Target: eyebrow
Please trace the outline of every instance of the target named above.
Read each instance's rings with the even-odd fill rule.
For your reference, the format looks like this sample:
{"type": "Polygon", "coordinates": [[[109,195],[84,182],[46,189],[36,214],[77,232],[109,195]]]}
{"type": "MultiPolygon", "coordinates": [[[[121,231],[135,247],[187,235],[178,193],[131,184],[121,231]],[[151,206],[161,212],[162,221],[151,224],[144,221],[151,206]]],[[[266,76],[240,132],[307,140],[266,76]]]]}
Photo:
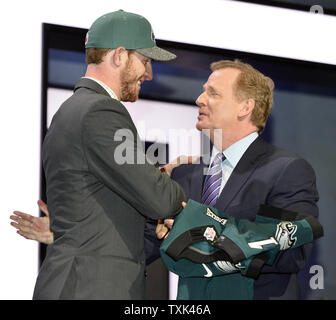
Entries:
{"type": "Polygon", "coordinates": [[[204,84],[203,87],[203,91],[207,90],[206,89],[206,88],[210,91],[216,92],[217,93],[218,92],[214,87],[210,85],[204,84]]]}

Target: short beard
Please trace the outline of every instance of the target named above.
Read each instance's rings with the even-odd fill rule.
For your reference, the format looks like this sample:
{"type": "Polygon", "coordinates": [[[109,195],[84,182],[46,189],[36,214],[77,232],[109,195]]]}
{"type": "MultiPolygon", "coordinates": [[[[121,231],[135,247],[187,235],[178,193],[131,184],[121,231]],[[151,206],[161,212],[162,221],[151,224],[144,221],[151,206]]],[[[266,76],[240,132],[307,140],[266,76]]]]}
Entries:
{"type": "Polygon", "coordinates": [[[131,54],[130,54],[124,70],[122,72],[120,78],[121,83],[120,96],[121,101],[128,102],[134,102],[139,99],[138,98],[137,88],[135,84],[136,84],[137,79],[135,71],[133,67],[133,64],[131,54]]]}

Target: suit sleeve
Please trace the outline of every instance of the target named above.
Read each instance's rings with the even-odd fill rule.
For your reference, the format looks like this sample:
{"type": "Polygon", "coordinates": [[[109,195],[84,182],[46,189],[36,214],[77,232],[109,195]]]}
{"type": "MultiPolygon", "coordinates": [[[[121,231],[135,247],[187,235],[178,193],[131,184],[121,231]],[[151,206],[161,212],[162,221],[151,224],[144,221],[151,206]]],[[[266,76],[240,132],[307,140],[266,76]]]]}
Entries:
{"type": "Polygon", "coordinates": [[[101,183],[112,190],[128,203],[136,209],[144,216],[154,219],[162,219],[175,216],[182,210],[181,202],[186,200],[185,194],[182,188],[165,174],[163,174],[146,160],[145,155],[134,125],[129,115],[121,104],[111,107],[111,102],[107,100],[100,101],[99,105],[86,115],[84,122],[82,133],[82,140],[88,165],[90,170],[101,183]]]}
{"type": "MultiPolygon", "coordinates": [[[[273,188],[270,193],[267,200],[267,204],[273,206],[297,212],[306,215],[311,215],[317,218],[318,216],[318,211],[317,202],[319,198],[316,186],[316,179],[314,171],[307,161],[297,158],[292,161],[284,168],[277,181],[275,181],[273,188]]],[[[305,267],[312,249],[312,244],[307,244],[301,247],[280,252],[272,266],[265,265],[262,270],[262,273],[296,273],[305,267]]]]}
{"type": "Polygon", "coordinates": [[[155,232],[156,227],[156,223],[150,222],[152,221],[147,221],[145,227],[145,240],[144,245],[146,257],[146,265],[150,264],[159,258],[160,258],[160,247],[163,241],[162,239],[158,239],[155,232]]]}

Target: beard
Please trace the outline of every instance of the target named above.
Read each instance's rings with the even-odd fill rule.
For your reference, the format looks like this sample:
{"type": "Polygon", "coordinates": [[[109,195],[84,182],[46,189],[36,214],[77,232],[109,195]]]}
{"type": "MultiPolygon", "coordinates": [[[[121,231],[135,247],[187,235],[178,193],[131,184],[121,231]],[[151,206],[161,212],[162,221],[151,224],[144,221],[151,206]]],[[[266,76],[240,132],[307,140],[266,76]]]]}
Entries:
{"type": "Polygon", "coordinates": [[[121,101],[128,102],[134,102],[138,99],[139,91],[137,87],[137,83],[138,79],[136,72],[133,66],[133,61],[130,55],[125,67],[125,68],[122,72],[120,77],[121,85],[120,95],[121,101]]]}

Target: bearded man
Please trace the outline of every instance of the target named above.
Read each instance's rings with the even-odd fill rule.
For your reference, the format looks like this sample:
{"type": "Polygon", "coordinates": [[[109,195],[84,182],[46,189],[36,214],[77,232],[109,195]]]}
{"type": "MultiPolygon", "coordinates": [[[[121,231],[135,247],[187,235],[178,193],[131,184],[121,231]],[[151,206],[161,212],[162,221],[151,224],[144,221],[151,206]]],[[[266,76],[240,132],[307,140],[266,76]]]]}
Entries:
{"type": "Polygon", "coordinates": [[[50,225],[54,235],[54,242],[48,246],[46,257],[40,269],[34,292],[33,299],[145,299],[145,273],[144,230],[146,217],[157,220],[175,216],[182,208],[181,203],[187,199],[182,188],[159,170],[147,162],[139,138],[136,128],[128,112],[120,101],[137,101],[142,82],[153,78],[151,60],[169,60],[175,58],[173,54],[157,47],[150,23],[142,16],[120,10],[102,16],[95,21],[89,30],[85,41],[87,68],[85,76],[79,80],[71,97],[63,103],[54,117],[43,144],[43,162],[46,178],[46,190],[50,216],[50,225]]]}

